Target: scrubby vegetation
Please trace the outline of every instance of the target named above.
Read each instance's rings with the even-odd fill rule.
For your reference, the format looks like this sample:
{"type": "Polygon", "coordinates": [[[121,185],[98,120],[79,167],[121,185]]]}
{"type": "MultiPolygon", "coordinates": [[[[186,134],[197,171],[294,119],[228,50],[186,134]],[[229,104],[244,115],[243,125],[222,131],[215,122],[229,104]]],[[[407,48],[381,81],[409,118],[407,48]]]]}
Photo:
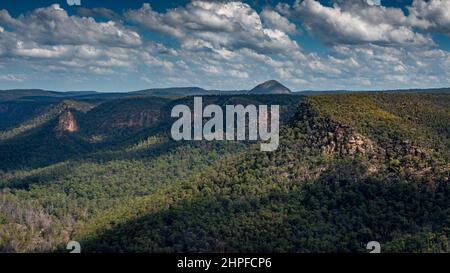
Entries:
{"type": "Polygon", "coordinates": [[[374,240],[381,242],[383,252],[449,252],[450,224],[449,148],[450,96],[445,94],[358,93],[307,97],[281,95],[247,96],[212,96],[204,98],[204,104],[271,103],[282,105],[282,125],[279,150],[270,153],[262,152],[252,143],[224,142],[173,142],[167,134],[171,121],[167,113],[173,104],[190,102],[191,98],[175,100],[143,98],[122,99],[103,103],[90,110],[75,112],[80,131],[59,135],[52,129],[59,123],[56,116],[22,134],[0,142],[0,148],[7,152],[0,156],[0,251],[12,252],[45,251],[65,251],[65,244],[70,240],[81,241],[82,251],[104,252],[366,252],[365,243],[374,240]],[[136,114],[144,112],[155,117],[151,122],[134,123],[136,114]],[[127,125],[110,131],[105,126],[119,123],[127,125]]]}

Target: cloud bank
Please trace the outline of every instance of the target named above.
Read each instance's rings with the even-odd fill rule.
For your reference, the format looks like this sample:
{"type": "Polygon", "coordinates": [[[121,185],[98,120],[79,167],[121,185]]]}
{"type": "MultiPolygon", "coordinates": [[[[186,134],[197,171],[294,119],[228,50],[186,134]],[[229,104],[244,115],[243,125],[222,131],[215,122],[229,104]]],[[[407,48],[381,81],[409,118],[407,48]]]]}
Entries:
{"type": "Polygon", "coordinates": [[[237,89],[248,88],[267,79],[278,79],[294,90],[315,89],[378,89],[449,86],[450,54],[435,41],[434,34],[450,36],[450,0],[415,0],[404,9],[383,6],[379,0],[336,0],[329,6],[314,0],[297,0],[292,6],[281,2],[274,6],[264,6],[259,9],[243,2],[223,1],[197,1],[159,12],[147,3],[136,9],[126,9],[120,14],[106,8],[81,8],[71,15],[58,4],[36,9],[13,18],[7,10],[0,10],[0,58],[0,86],[30,86],[57,89],[72,86],[76,89],[96,89],[112,91],[129,90],[149,87],[198,85],[206,88],[237,89]],[[316,51],[311,45],[311,39],[315,39],[323,45],[316,51]]]}

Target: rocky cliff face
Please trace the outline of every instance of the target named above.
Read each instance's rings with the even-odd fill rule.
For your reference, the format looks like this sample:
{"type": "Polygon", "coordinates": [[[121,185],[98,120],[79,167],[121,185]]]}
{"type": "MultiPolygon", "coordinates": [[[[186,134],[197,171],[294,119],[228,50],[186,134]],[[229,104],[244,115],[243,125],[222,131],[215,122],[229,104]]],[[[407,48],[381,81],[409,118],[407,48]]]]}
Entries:
{"type": "Polygon", "coordinates": [[[59,115],[58,119],[58,123],[56,129],[58,136],[62,136],[65,133],[73,133],[78,131],[79,127],[76,119],[73,113],[69,110],[65,110],[59,115]]]}
{"type": "Polygon", "coordinates": [[[126,129],[137,130],[151,126],[159,120],[161,115],[159,111],[147,110],[136,112],[130,112],[120,113],[115,115],[108,118],[104,118],[101,122],[99,127],[102,131],[106,131],[118,129],[126,129]]]}
{"type": "Polygon", "coordinates": [[[380,160],[389,161],[398,158],[409,157],[413,157],[426,162],[431,163],[431,156],[430,152],[423,148],[415,146],[408,140],[398,140],[394,139],[388,143],[377,143],[370,138],[359,133],[349,127],[334,123],[330,123],[332,130],[327,131],[323,144],[322,151],[326,154],[331,154],[348,155],[352,156],[357,155],[361,155],[370,159],[375,158],[380,160]]]}
{"type": "Polygon", "coordinates": [[[103,123],[102,127],[109,127],[114,129],[135,128],[144,128],[150,126],[159,120],[159,114],[154,111],[140,111],[142,112],[131,113],[124,115],[116,117],[114,120],[106,121],[103,123]]]}
{"type": "Polygon", "coordinates": [[[331,156],[356,158],[361,157],[366,159],[370,162],[369,171],[372,172],[377,171],[381,166],[395,169],[399,172],[409,173],[411,175],[418,175],[423,176],[431,172],[436,165],[433,156],[433,152],[422,147],[415,145],[411,140],[405,139],[392,139],[387,142],[380,143],[368,136],[361,134],[351,127],[336,122],[326,117],[322,117],[317,115],[310,105],[305,103],[300,106],[301,109],[297,117],[299,121],[298,126],[307,135],[306,147],[314,147],[324,155],[331,156]]]}
{"type": "Polygon", "coordinates": [[[358,133],[354,132],[351,128],[340,126],[334,125],[332,130],[327,132],[325,138],[325,144],[322,148],[323,152],[328,155],[336,153],[343,155],[354,155],[358,154],[370,156],[374,154],[377,148],[372,140],[358,133]]]}

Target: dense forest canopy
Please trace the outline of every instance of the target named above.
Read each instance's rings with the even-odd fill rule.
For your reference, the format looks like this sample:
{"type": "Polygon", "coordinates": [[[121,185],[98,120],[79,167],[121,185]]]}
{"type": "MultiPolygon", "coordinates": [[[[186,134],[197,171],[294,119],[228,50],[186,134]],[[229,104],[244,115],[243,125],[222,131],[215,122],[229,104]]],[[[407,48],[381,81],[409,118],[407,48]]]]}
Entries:
{"type": "Polygon", "coordinates": [[[449,148],[450,144],[450,95],[445,93],[378,92],[373,93],[333,94],[306,97],[290,95],[257,95],[203,96],[204,104],[279,104],[281,108],[280,146],[275,152],[260,152],[258,143],[230,141],[173,141],[170,136],[170,110],[173,105],[193,103],[192,97],[177,98],[140,96],[117,98],[57,98],[0,102],[0,252],[37,252],[64,251],[69,240],[78,240],[84,252],[366,252],[366,242],[380,241],[383,252],[449,252],[450,224],[449,148]]]}

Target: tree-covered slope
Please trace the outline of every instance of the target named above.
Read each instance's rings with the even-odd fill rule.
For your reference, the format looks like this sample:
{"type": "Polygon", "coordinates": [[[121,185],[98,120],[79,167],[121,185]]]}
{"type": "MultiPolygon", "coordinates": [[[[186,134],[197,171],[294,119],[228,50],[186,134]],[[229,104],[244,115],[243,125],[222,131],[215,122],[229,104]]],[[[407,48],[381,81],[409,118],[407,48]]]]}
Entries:
{"type": "MultiPolygon", "coordinates": [[[[318,97],[301,104],[295,117],[282,129],[280,149],[272,154],[262,153],[255,149],[251,149],[199,171],[198,175],[185,179],[180,185],[137,199],[132,203],[112,209],[102,217],[78,229],[74,236],[82,241],[87,251],[164,252],[273,252],[332,252],[365,251],[365,243],[374,240],[381,242],[384,251],[397,252],[449,252],[450,220],[448,173],[448,162],[440,156],[448,152],[444,146],[418,146],[421,142],[414,139],[420,132],[418,128],[409,127],[407,115],[391,118],[397,111],[398,98],[382,94],[366,94],[346,97],[318,97]],[[322,110],[332,106],[335,114],[322,110]],[[398,139],[402,139],[402,149],[396,146],[398,139]],[[363,129],[368,122],[374,131],[363,129]],[[380,109],[387,109],[379,115],[374,115],[380,109]],[[387,135],[377,134],[381,128],[387,135]],[[354,119],[345,119],[354,114],[354,119]]],[[[424,116],[434,102],[442,111],[449,103],[448,97],[433,98],[426,95],[407,95],[401,99],[402,103],[423,102],[408,113],[425,123],[428,117],[424,116]]],[[[434,133],[436,143],[445,142],[449,135],[434,133]]],[[[440,123],[445,125],[449,110],[446,115],[442,115],[440,123]]]]}
{"type": "Polygon", "coordinates": [[[78,131],[70,135],[77,141],[86,141],[91,150],[37,167],[5,169],[0,176],[0,251],[63,251],[68,240],[79,240],[84,252],[270,252],[364,252],[366,242],[375,240],[381,243],[383,252],[449,252],[450,222],[450,196],[448,154],[450,96],[429,94],[395,94],[372,93],[330,95],[304,98],[286,95],[248,96],[204,96],[204,104],[213,103],[221,105],[242,103],[282,104],[282,123],[279,148],[274,152],[261,152],[257,144],[236,142],[173,142],[167,134],[172,119],[167,119],[167,112],[174,104],[192,104],[192,97],[170,101],[147,101],[136,98],[101,104],[77,118],[78,131]],[[158,123],[151,122],[137,130],[115,129],[109,132],[100,126],[106,122],[105,115],[121,120],[146,110],[150,104],[158,110],[158,123]],[[100,138],[92,143],[90,136],[104,134],[118,141],[110,141],[100,138]]]}

